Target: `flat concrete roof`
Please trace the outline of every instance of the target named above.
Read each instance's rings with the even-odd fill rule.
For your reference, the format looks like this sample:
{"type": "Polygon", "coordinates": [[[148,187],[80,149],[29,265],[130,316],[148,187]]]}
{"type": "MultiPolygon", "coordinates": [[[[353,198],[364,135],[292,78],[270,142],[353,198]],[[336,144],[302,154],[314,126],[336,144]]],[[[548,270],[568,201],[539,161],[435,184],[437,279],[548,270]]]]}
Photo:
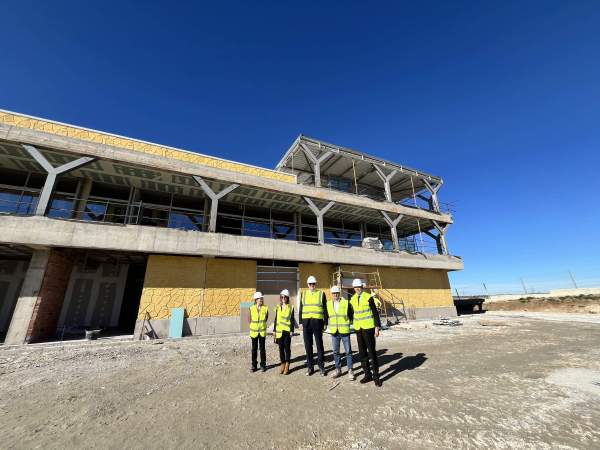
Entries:
{"type": "Polygon", "coordinates": [[[144,153],[148,153],[181,160],[213,167],[219,167],[224,169],[242,173],[246,173],[290,183],[296,183],[296,176],[282,172],[216,157],[205,155],[199,152],[189,151],[105,132],[18,113],[0,109],[0,123],[12,126],[51,133],[60,136],[70,137],[87,141],[110,145],[144,153]]]}

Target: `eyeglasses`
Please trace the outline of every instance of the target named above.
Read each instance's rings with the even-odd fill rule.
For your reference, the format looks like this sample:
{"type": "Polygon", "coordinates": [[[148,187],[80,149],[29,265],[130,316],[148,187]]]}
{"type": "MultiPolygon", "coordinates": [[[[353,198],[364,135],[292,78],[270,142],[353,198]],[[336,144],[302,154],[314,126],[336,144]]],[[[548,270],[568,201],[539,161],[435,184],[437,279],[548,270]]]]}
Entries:
{"type": "Polygon", "coordinates": [[[308,283],[309,286],[314,286],[317,284],[315,283],[308,283]]]}

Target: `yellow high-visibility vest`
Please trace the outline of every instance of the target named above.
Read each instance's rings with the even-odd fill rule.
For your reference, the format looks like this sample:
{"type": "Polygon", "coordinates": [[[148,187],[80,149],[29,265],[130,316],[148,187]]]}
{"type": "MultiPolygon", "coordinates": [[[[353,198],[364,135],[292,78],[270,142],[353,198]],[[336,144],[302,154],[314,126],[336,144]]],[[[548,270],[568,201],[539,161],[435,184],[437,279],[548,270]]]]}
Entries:
{"type": "Polygon", "coordinates": [[[304,292],[302,299],[302,315],[301,319],[308,319],[312,318],[319,319],[324,319],[323,305],[322,300],[322,291],[316,289],[313,293],[309,290],[304,292]]]}
{"type": "Polygon", "coordinates": [[[348,315],[348,307],[349,303],[347,299],[340,297],[337,314],[335,311],[334,304],[334,300],[329,301],[326,303],[328,312],[329,320],[328,328],[331,333],[334,334],[338,331],[341,334],[350,334],[350,321],[348,315]]]}
{"type": "Polygon", "coordinates": [[[276,313],[276,338],[280,338],[283,331],[291,332],[292,319],[293,315],[293,308],[288,303],[283,305],[279,305],[275,307],[276,313]]]}
{"type": "Polygon", "coordinates": [[[251,321],[250,322],[250,337],[254,338],[259,335],[265,338],[267,327],[267,317],[268,309],[265,305],[261,306],[260,311],[260,315],[256,305],[252,305],[250,308],[251,321]]]}
{"type": "Polygon", "coordinates": [[[369,304],[369,300],[371,295],[363,291],[359,297],[356,293],[351,297],[350,303],[353,308],[353,324],[355,330],[366,329],[371,329],[375,328],[375,320],[369,304]]]}

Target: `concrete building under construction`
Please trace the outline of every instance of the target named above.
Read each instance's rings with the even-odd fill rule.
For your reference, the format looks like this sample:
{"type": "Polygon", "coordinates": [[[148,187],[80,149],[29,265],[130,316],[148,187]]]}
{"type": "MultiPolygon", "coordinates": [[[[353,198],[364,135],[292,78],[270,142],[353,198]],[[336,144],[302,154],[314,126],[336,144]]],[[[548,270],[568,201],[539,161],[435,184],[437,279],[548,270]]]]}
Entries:
{"type": "Polygon", "coordinates": [[[161,338],[166,335],[172,308],[185,308],[184,334],[200,335],[243,331],[253,291],[263,290],[267,304],[275,302],[280,289],[289,288],[295,302],[309,274],[317,276],[321,289],[337,283],[345,287],[351,277],[362,277],[369,288],[379,294],[387,311],[410,320],[455,315],[447,272],[464,268],[461,258],[450,254],[444,234],[453,220],[450,212],[438,200],[441,178],[385,160],[300,135],[272,170],[88,129],[0,110],[0,336],[7,345],[81,337],[86,329],[101,329],[104,335],[133,335],[137,339],[150,331],[161,338]]]}

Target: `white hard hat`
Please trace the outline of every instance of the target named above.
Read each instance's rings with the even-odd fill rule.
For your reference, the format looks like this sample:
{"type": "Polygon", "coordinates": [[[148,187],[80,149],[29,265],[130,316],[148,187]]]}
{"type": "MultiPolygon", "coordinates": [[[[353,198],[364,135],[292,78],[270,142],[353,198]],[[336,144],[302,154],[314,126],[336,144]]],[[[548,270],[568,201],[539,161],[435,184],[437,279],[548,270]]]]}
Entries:
{"type": "Polygon", "coordinates": [[[330,288],[332,289],[330,290],[332,294],[335,293],[340,293],[340,288],[338,286],[334,286],[330,288]]]}
{"type": "Polygon", "coordinates": [[[352,283],[352,287],[363,287],[363,283],[362,280],[357,278],[358,279],[354,279],[352,283]]]}
{"type": "Polygon", "coordinates": [[[288,297],[290,297],[290,293],[288,289],[285,289],[280,292],[280,295],[288,297]]]}
{"type": "Polygon", "coordinates": [[[263,296],[262,292],[258,291],[256,292],[255,292],[253,296],[254,300],[256,300],[262,298],[263,298],[263,296]]]}
{"type": "Polygon", "coordinates": [[[311,276],[313,275],[309,276],[307,280],[307,284],[315,283],[315,284],[317,283],[317,279],[313,276],[311,276]]]}

